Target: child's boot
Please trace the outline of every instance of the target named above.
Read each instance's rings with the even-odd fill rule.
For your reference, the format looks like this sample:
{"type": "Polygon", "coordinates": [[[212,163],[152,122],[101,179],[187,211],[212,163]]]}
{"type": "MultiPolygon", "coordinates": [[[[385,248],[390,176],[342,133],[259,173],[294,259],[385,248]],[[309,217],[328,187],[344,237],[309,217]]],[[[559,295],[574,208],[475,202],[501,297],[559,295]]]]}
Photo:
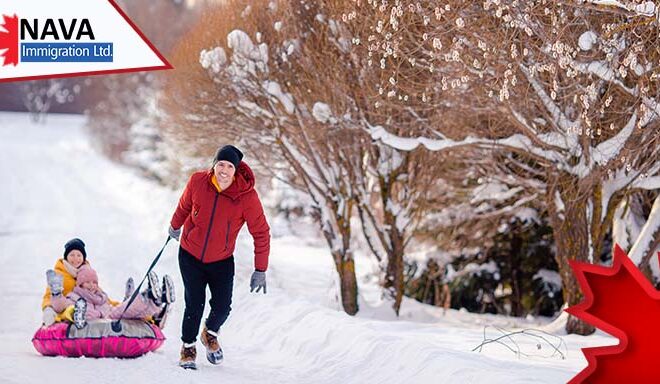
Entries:
{"type": "Polygon", "coordinates": [[[162,298],[160,302],[170,304],[175,301],[175,291],[173,279],[168,275],[164,275],[162,283],[162,298]]]}
{"type": "Polygon", "coordinates": [[[143,294],[148,298],[152,300],[156,305],[160,306],[162,303],[162,294],[161,285],[157,275],[154,271],[149,271],[147,278],[147,287],[143,294]]]}
{"type": "Polygon", "coordinates": [[[134,292],[135,288],[134,281],[132,277],[129,277],[127,281],[126,280],[124,301],[128,300],[134,292]]]}
{"type": "Polygon", "coordinates": [[[81,329],[85,327],[86,323],[86,318],[87,302],[82,298],[80,298],[75,302],[74,307],[73,318],[73,322],[77,329],[81,329]]]}

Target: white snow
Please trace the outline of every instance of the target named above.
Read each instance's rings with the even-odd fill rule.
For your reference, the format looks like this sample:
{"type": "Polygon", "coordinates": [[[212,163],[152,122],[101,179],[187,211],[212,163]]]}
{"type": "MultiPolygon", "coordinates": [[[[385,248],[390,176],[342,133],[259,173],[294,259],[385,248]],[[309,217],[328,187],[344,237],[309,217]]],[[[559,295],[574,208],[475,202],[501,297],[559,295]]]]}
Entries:
{"type": "Polygon", "coordinates": [[[578,46],[584,51],[590,51],[597,40],[598,37],[595,32],[591,31],[587,31],[580,35],[580,36],[578,40],[578,46]]]}
{"type": "MultiPolygon", "coordinates": [[[[586,211],[586,221],[587,227],[586,229],[588,234],[591,234],[592,232],[591,228],[593,220],[594,205],[593,200],[589,199],[587,202],[586,211]]],[[[588,242],[588,252],[589,250],[588,259],[589,263],[594,263],[594,248],[593,241],[591,236],[587,236],[588,242]]]]}
{"type": "Polygon", "coordinates": [[[494,278],[499,279],[499,268],[495,262],[492,260],[487,263],[481,264],[474,263],[469,263],[462,268],[461,270],[447,274],[447,280],[451,281],[464,276],[469,275],[474,275],[479,276],[483,273],[487,273],[497,276],[494,278]]]}
{"type": "Polygon", "coordinates": [[[593,153],[593,161],[601,166],[616,158],[624,147],[634,130],[637,120],[637,115],[635,111],[626,124],[616,135],[601,143],[596,147],[593,153]]]}
{"type": "MultiPolygon", "coordinates": [[[[0,219],[0,250],[4,271],[0,284],[0,305],[5,309],[0,334],[0,378],[7,384],[41,384],[58,380],[67,384],[88,383],[247,383],[450,383],[484,382],[495,383],[565,383],[587,365],[579,348],[616,343],[614,339],[600,333],[589,337],[560,335],[568,345],[567,359],[518,357],[501,345],[489,345],[480,353],[471,350],[482,342],[485,325],[517,329],[524,327],[552,329],[548,319],[527,320],[449,310],[444,317],[441,309],[404,298],[399,319],[394,319],[389,302],[380,299],[382,291],[364,271],[373,271],[374,258],[356,254],[361,310],[357,318],[338,311],[336,273],[328,250],[304,239],[286,236],[273,238],[267,295],[249,294],[248,283],[253,267],[252,242],[245,230],[239,238],[236,253],[236,276],[232,312],[220,335],[225,355],[224,365],[216,367],[205,362],[202,346],[198,343],[198,372],[185,371],[177,367],[183,306],[181,277],[178,270],[175,243],[168,246],[156,268],[160,275],[167,273],[174,277],[178,298],[164,333],[169,340],[157,351],[133,360],[41,357],[29,342],[41,321],[39,306],[45,285],[44,273],[61,255],[64,242],[77,235],[85,240],[90,261],[99,273],[101,284],[115,299],[123,295],[123,283],[129,275],[140,279],[166,238],[166,229],[180,191],[172,191],[138,177],[137,172],[110,162],[93,151],[82,127],[83,117],[49,115],[47,126],[32,125],[25,114],[0,113],[0,172],[2,183],[0,197],[5,204],[0,219]]],[[[536,339],[516,339],[522,349],[536,352],[536,339]]]]}
{"type": "Polygon", "coordinates": [[[233,50],[232,62],[227,69],[229,73],[238,78],[246,78],[249,74],[255,76],[257,70],[264,72],[267,70],[268,58],[268,48],[267,44],[263,43],[255,45],[248,34],[241,30],[233,30],[227,36],[227,47],[233,50]]]}
{"type": "Polygon", "coordinates": [[[330,108],[327,104],[321,102],[317,102],[313,104],[312,114],[316,120],[322,123],[326,123],[330,121],[332,117],[332,112],[330,108]]]}
{"type": "Polygon", "coordinates": [[[263,88],[280,103],[282,104],[288,114],[292,114],[295,110],[295,106],[294,102],[293,97],[290,93],[283,92],[279,83],[272,81],[266,80],[263,84],[263,88]]]}
{"type": "Polygon", "coordinates": [[[200,63],[204,69],[210,69],[215,73],[219,73],[222,68],[227,62],[227,58],[224,49],[221,47],[217,47],[210,50],[202,50],[200,53],[200,63]]]}
{"type": "Polygon", "coordinates": [[[556,192],[555,190],[554,202],[557,214],[563,221],[564,217],[565,206],[558,189],[556,192]]]}
{"type": "Polygon", "coordinates": [[[540,279],[548,289],[552,291],[559,292],[561,289],[562,284],[561,277],[558,272],[551,270],[544,269],[540,269],[533,277],[533,279],[540,279]]]}
{"type": "Polygon", "coordinates": [[[630,237],[627,230],[626,226],[626,222],[624,218],[623,209],[625,207],[622,202],[617,208],[614,215],[613,219],[612,230],[612,237],[613,243],[618,244],[622,249],[627,250],[630,245],[630,237]]]}
{"type": "Polygon", "coordinates": [[[638,4],[634,5],[633,10],[638,13],[645,15],[650,16],[654,15],[656,11],[656,7],[655,3],[651,1],[647,1],[647,2],[640,4],[638,4]]]}
{"type": "Polygon", "coordinates": [[[291,55],[295,52],[296,47],[295,44],[291,43],[289,43],[286,48],[286,54],[290,56],[291,55]]]}
{"type": "Polygon", "coordinates": [[[606,6],[617,7],[626,10],[632,11],[641,15],[648,16],[653,16],[656,10],[655,2],[649,1],[640,4],[636,4],[631,2],[623,2],[616,0],[586,0],[590,3],[606,6]]]}
{"type": "Polygon", "coordinates": [[[389,177],[391,173],[399,168],[402,164],[404,160],[404,155],[395,149],[388,146],[380,146],[380,150],[382,153],[379,158],[376,170],[378,174],[382,176],[389,177]]]}
{"type": "MultiPolygon", "coordinates": [[[[660,175],[656,176],[648,177],[639,177],[633,182],[633,186],[637,188],[651,190],[660,189],[660,175]]],[[[660,162],[657,164],[660,165],[660,162]]],[[[658,172],[657,170],[654,172],[658,172]]]]}
{"type": "Polygon", "coordinates": [[[647,220],[629,253],[630,258],[635,264],[639,265],[642,260],[643,256],[649,252],[653,252],[653,249],[649,249],[652,244],[660,233],[660,195],[655,200],[647,220]]]}
{"type": "MultiPolygon", "coordinates": [[[[433,139],[425,137],[402,137],[391,133],[384,127],[380,125],[374,126],[365,121],[365,123],[373,140],[382,142],[387,145],[402,151],[412,151],[420,145],[422,145],[431,151],[439,151],[451,148],[456,148],[464,146],[495,146],[499,145],[522,149],[528,151],[533,154],[544,158],[551,162],[559,162],[563,161],[562,156],[555,151],[540,148],[532,144],[529,138],[521,134],[517,134],[501,139],[487,139],[469,136],[461,140],[457,141],[446,138],[438,139],[433,139]]],[[[551,136],[541,136],[544,138],[556,139],[551,136]]]]}
{"type": "Polygon", "coordinates": [[[516,210],[514,216],[523,222],[529,222],[540,223],[539,216],[537,210],[527,207],[521,207],[516,210]]]}
{"type": "Polygon", "coordinates": [[[506,185],[498,182],[487,182],[476,187],[472,192],[473,196],[470,203],[474,204],[483,201],[493,200],[498,201],[503,201],[507,200],[524,190],[522,187],[510,188],[506,185]]]}

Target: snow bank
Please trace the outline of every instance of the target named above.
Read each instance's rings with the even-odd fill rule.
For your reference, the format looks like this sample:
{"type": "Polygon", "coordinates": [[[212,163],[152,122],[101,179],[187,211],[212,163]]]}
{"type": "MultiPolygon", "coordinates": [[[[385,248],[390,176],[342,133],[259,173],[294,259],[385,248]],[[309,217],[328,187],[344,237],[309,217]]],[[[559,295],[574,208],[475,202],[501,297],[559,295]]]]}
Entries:
{"type": "MultiPolygon", "coordinates": [[[[44,286],[44,273],[61,255],[64,241],[78,235],[86,241],[89,258],[99,273],[100,282],[113,298],[122,297],[126,277],[141,277],[165,239],[168,221],[181,191],[170,191],[139,177],[135,172],[104,159],[93,151],[82,129],[83,117],[49,116],[47,126],[31,125],[26,114],[0,114],[0,171],[3,181],[0,197],[5,203],[4,214],[0,216],[0,254],[5,256],[4,277],[0,282],[0,305],[8,309],[0,336],[3,347],[0,370],[3,383],[40,384],[54,380],[78,383],[154,382],[162,384],[187,383],[345,383],[398,382],[417,383],[527,383],[532,376],[537,383],[566,382],[587,364],[578,348],[612,343],[612,339],[601,335],[593,337],[565,337],[570,349],[567,360],[518,358],[507,349],[494,346],[479,353],[470,351],[482,341],[484,325],[542,327],[548,320],[522,320],[499,316],[477,315],[451,310],[443,317],[441,309],[404,299],[400,319],[393,319],[388,303],[379,299],[382,290],[367,276],[373,258],[357,254],[356,265],[360,287],[361,314],[353,318],[337,310],[334,265],[326,248],[306,245],[304,240],[285,236],[273,240],[268,278],[268,295],[249,294],[248,281],[253,268],[252,240],[244,230],[237,243],[235,288],[232,314],[219,335],[227,358],[221,367],[210,366],[203,357],[203,348],[198,344],[200,370],[194,373],[177,368],[180,323],[183,311],[182,290],[175,245],[168,246],[155,270],[173,275],[178,298],[164,333],[168,339],[160,350],[135,360],[42,358],[32,348],[30,339],[40,322],[39,306],[44,286]]],[[[523,347],[534,348],[535,340],[521,341],[523,347]]]]}

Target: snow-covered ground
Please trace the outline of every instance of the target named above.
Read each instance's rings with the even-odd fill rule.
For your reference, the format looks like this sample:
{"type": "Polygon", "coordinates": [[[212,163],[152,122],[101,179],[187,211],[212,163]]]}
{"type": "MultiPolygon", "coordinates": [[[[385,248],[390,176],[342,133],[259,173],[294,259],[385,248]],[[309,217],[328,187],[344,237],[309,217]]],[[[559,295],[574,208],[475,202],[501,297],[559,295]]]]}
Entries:
{"type": "MultiPolygon", "coordinates": [[[[243,232],[236,251],[237,269],[232,314],[220,333],[226,357],[223,366],[210,366],[200,354],[198,371],[185,371],[177,367],[182,300],[177,301],[164,334],[169,338],[160,350],[134,360],[44,357],[35,352],[30,340],[41,322],[40,303],[45,285],[45,272],[60,257],[66,240],[78,236],[86,242],[89,260],[99,273],[101,286],[114,298],[122,298],[124,281],[129,275],[140,279],[166,238],[166,228],[180,191],[171,191],[143,179],[131,170],[112,163],[93,151],[82,128],[83,118],[75,116],[49,116],[45,125],[32,125],[25,114],[0,113],[0,201],[4,202],[0,217],[0,253],[3,275],[0,281],[0,303],[4,320],[0,328],[0,383],[159,383],[411,383],[565,383],[586,365],[580,347],[612,344],[617,341],[600,333],[589,337],[567,336],[558,331],[566,346],[566,359],[517,356],[502,345],[490,344],[480,352],[471,352],[483,339],[484,325],[511,328],[527,327],[555,331],[562,327],[542,319],[519,320],[499,316],[470,314],[452,310],[443,316],[442,310],[409,300],[404,301],[401,319],[394,319],[386,303],[379,302],[378,288],[368,277],[373,268],[369,258],[362,256],[357,262],[361,293],[361,314],[355,318],[338,311],[333,266],[329,255],[318,240],[284,236],[273,239],[267,295],[249,293],[248,282],[252,267],[252,242],[243,232]]],[[[182,284],[176,260],[177,244],[170,244],[156,269],[160,273],[173,275],[179,299],[182,295],[182,284]]],[[[514,338],[523,352],[538,356],[551,354],[550,347],[528,336],[514,338]]]]}

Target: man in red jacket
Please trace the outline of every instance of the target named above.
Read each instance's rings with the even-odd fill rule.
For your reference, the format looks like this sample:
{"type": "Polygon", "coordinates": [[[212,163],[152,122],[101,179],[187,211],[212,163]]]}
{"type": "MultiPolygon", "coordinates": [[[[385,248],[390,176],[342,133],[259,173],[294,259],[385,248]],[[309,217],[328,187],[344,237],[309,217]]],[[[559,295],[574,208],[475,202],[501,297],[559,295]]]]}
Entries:
{"type": "Polygon", "coordinates": [[[211,296],[210,303],[211,309],[200,338],[207,351],[207,359],[213,364],[219,364],[224,356],[218,341],[218,331],[230,313],[233,287],[234,267],[233,253],[239,231],[245,222],[254,240],[255,268],[250,282],[251,290],[266,292],[266,275],[270,246],[270,230],[258,194],[254,188],[255,178],[251,169],[242,161],[243,153],[231,144],[219,149],[215,157],[212,169],[196,172],[191,176],[180,199],[170,223],[169,234],[180,242],[179,263],[185,290],[185,309],[182,327],[183,346],[179,366],[195,369],[196,348],[195,343],[204,310],[206,287],[210,288],[211,296]]]}

